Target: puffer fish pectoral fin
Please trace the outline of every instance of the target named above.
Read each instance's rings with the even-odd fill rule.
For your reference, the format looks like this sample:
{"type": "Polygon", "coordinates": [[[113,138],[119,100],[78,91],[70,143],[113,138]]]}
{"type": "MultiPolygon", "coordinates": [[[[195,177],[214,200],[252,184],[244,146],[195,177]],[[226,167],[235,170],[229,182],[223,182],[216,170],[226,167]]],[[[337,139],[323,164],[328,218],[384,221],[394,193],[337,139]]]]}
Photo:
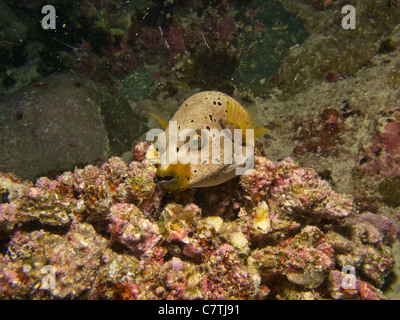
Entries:
{"type": "Polygon", "coordinates": [[[164,128],[162,129],[166,129],[167,127],[167,121],[165,120],[161,117],[157,115],[153,114],[151,114],[161,125],[164,128]]]}
{"type": "Polygon", "coordinates": [[[258,120],[256,109],[246,109],[238,102],[234,99],[228,96],[227,101],[227,118],[228,122],[235,125],[243,130],[243,136],[245,136],[245,129],[254,129],[254,138],[259,137],[265,134],[268,130],[261,125],[258,120]]]}
{"type": "Polygon", "coordinates": [[[160,164],[160,156],[159,152],[155,149],[154,145],[152,144],[148,149],[146,153],[146,159],[150,161],[150,163],[155,164],[160,164]]]}

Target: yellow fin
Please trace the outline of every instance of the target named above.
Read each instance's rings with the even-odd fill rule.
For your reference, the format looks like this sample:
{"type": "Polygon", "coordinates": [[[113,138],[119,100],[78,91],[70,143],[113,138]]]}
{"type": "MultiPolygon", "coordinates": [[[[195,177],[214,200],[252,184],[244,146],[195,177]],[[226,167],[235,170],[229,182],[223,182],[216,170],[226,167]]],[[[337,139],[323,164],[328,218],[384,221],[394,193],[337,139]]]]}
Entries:
{"type": "Polygon", "coordinates": [[[154,114],[151,114],[161,125],[165,130],[167,126],[167,121],[166,121],[162,118],[161,117],[154,114]]]}
{"type": "Polygon", "coordinates": [[[259,123],[257,119],[257,114],[255,110],[247,110],[238,102],[234,99],[228,96],[227,101],[227,118],[228,122],[233,124],[243,130],[243,136],[245,136],[245,129],[254,129],[254,138],[264,135],[268,130],[259,123]]]}
{"type": "Polygon", "coordinates": [[[150,163],[155,164],[160,164],[160,157],[159,153],[155,148],[153,144],[151,144],[146,153],[146,159],[150,161],[150,163]]]}

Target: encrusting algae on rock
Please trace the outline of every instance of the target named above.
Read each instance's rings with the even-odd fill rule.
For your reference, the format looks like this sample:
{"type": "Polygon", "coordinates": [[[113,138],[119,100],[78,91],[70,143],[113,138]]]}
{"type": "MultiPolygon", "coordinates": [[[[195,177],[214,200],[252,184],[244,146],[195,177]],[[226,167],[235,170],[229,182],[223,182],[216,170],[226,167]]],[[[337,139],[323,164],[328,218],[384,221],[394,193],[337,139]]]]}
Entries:
{"type": "Polygon", "coordinates": [[[158,135],[158,140],[150,147],[147,157],[157,164],[157,176],[158,182],[165,190],[174,191],[182,191],[188,188],[214,186],[222,183],[236,176],[238,167],[243,166],[243,162],[253,162],[254,138],[265,134],[267,130],[258,123],[255,113],[242,107],[237,101],[226,94],[214,91],[205,91],[193,95],[184,102],[172,118],[168,125],[164,121],[159,121],[165,128],[165,133],[162,138],[158,135]],[[242,143],[245,147],[245,156],[242,155],[242,143]]]}
{"type": "Polygon", "coordinates": [[[0,298],[6,299],[266,299],[385,299],[381,289],[388,274],[393,270],[394,260],[390,249],[399,230],[391,209],[376,213],[358,212],[350,196],[337,193],[311,169],[300,167],[289,158],[278,162],[272,162],[263,157],[255,156],[255,168],[240,177],[215,187],[190,189],[177,193],[168,193],[157,187],[155,167],[142,155],[149,146],[143,141],[133,151],[141,160],[126,164],[116,156],[100,167],[90,166],[62,174],[54,180],[42,178],[35,183],[21,180],[10,174],[0,174],[0,236],[2,247],[0,254],[0,298]],[[43,269],[47,264],[55,269],[55,289],[42,287],[43,269]],[[349,265],[354,269],[354,286],[350,288],[342,283],[349,265]],[[215,196],[214,205],[209,208],[203,195],[211,193],[215,196]]]}

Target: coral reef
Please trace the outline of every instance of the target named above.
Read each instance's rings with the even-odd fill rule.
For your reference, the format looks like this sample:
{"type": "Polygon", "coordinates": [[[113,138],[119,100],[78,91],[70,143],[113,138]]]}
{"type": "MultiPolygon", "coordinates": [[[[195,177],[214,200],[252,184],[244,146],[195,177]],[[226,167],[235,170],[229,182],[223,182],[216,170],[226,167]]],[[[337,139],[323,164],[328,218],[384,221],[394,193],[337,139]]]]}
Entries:
{"type": "Polygon", "coordinates": [[[234,84],[243,92],[249,91],[258,96],[265,96],[267,89],[271,88],[274,84],[271,78],[277,75],[282,60],[289,55],[291,47],[302,44],[308,36],[303,21],[290,12],[284,9],[280,1],[252,1],[253,10],[247,8],[243,10],[239,10],[236,15],[236,20],[244,26],[240,37],[244,39],[240,46],[240,53],[239,57],[240,63],[234,74],[234,84]]]}
{"type": "Polygon", "coordinates": [[[337,193],[311,169],[300,167],[289,158],[278,162],[273,162],[263,157],[255,157],[255,168],[217,188],[192,189],[178,194],[169,194],[160,190],[154,181],[155,168],[141,156],[148,146],[141,142],[134,150],[137,160],[127,164],[118,157],[111,158],[100,167],[90,165],[82,169],[64,173],[53,180],[42,177],[35,182],[23,181],[10,174],[0,174],[0,237],[4,249],[0,254],[0,297],[26,299],[262,299],[385,299],[382,289],[386,276],[393,270],[394,260],[390,249],[399,231],[396,220],[398,216],[390,210],[376,214],[358,211],[351,196],[337,193]],[[350,288],[342,284],[349,266],[355,269],[354,286],[350,288]],[[54,270],[54,286],[49,288],[43,280],[51,266],[54,270]],[[204,201],[210,192],[214,194],[214,200],[204,201]]]}
{"type": "MultiPolygon", "coordinates": [[[[40,30],[40,26],[26,31],[21,19],[41,20],[40,3],[33,5],[24,1],[11,1],[11,8],[6,8],[13,16],[16,11],[22,18],[13,20],[19,33],[0,46],[0,54],[7,56],[4,65],[7,72],[3,72],[3,95],[16,90],[24,84],[50,72],[71,69],[100,82],[115,87],[117,92],[139,70],[145,70],[158,75],[160,86],[151,90],[168,91],[162,87],[174,87],[174,91],[184,88],[224,91],[230,95],[237,88],[263,97],[266,90],[271,88],[270,78],[277,74],[280,63],[289,53],[289,48],[305,41],[307,33],[301,20],[283,7],[280,1],[252,1],[252,5],[244,5],[234,1],[193,2],[189,1],[141,1],[127,2],[111,0],[107,1],[82,1],[71,4],[56,0],[51,3],[58,9],[57,32],[40,30]],[[22,66],[15,68],[17,57],[30,55],[29,61],[21,61],[22,66]],[[18,42],[33,39],[32,43],[25,45],[18,42]],[[20,70],[24,70],[28,79],[23,79],[20,70]],[[17,52],[9,54],[9,48],[17,52]]],[[[125,91],[123,95],[136,95],[134,90],[129,93],[125,91]]],[[[149,88],[142,88],[137,86],[138,92],[149,88]]]]}
{"type": "Polygon", "coordinates": [[[355,5],[357,12],[357,29],[345,30],[341,27],[343,0],[225,1],[122,1],[116,0],[67,2],[60,0],[51,1],[57,8],[57,32],[42,30],[40,8],[46,1],[9,0],[1,3],[0,42],[0,96],[7,98],[1,102],[2,164],[0,177],[0,294],[2,298],[61,299],[379,299],[398,296],[398,284],[391,288],[399,263],[398,227],[400,208],[399,140],[400,34],[399,1],[358,1],[355,5]],[[220,90],[257,107],[260,119],[270,132],[257,142],[255,169],[220,186],[186,191],[179,194],[165,194],[153,181],[155,170],[145,159],[146,143],[139,143],[131,153],[112,158],[100,166],[99,161],[133,148],[131,144],[142,140],[146,122],[149,127],[157,126],[149,114],[173,115],[181,102],[198,90],[220,90]],[[46,266],[54,266],[56,288],[47,288],[42,282],[49,270],[46,266]],[[81,76],[62,73],[45,78],[49,73],[70,69],[81,76]],[[96,154],[83,154],[85,150],[97,150],[96,154]],[[44,175],[35,182],[23,181],[44,175]],[[353,286],[345,286],[349,275],[353,286]],[[30,158],[38,152],[41,158],[30,158]]]}
{"type": "MultiPolygon", "coordinates": [[[[260,152],[274,161],[290,156],[302,166],[309,166],[319,173],[338,192],[351,193],[360,209],[377,213],[382,206],[397,207],[398,155],[398,124],[399,120],[398,101],[398,90],[393,86],[391,78],[396,71],[400,56],[398,50],[387,53],[377,54],[370,61],[370,65],[363,68],[354,75],[335,83],[326,81],[316,82],[307,89],[290,98],[283,99],[280,90],[274,91],[268,99],[255,99],[259,107],[260,118],[270,130],[267,136],[260,143],[260,152]]],[[[398,26],[389,34],[389,38],[396,38],[398,26]]]]}
{"type": "Polygon", "coordinates": [[[278,73],[279,82],[285,94],[298,93],[315,81],[324,79],[330,82],[338,82],[349,76],[353,75],[376,54],[393,50],[393,46],[386,45],[391,42],[391,37],[387,35],[397,26],[400,21],[397,5],[393,6],[383,2],[364,2],[356,5],[357,19],[357,29],[342,29],[342,20],[344,16],[341,12],[342,7],[347,4],[343,1],[310,1],[283,1],[285,9],[293,12],[304,21],[306,28],[310,35],[302,46],[295,48],[284,60],[278,73]],[[373,22],[368,18],[374,16],[373,22]]]}
{"type": "MultiPolygon", "coordinates": [[[[399,178],[398,171],[400,163],[400,141],[399,137],[400,129],[400,122],[390,117],[387,124],[383,124],[373,138],[366,151],[360,157],[359,162],[360,166],[358,170],[366,174],[361,177],[367,184],[372,184],[379,195],[378,200],[389,206],[396,207],[400,206],[399,197],[399,178]],[[367,182],[369,179],[370,183],[367,182]]],[[[361,197],[367,196],[367,192],[360,191],[357,195],[361,197]]]]}

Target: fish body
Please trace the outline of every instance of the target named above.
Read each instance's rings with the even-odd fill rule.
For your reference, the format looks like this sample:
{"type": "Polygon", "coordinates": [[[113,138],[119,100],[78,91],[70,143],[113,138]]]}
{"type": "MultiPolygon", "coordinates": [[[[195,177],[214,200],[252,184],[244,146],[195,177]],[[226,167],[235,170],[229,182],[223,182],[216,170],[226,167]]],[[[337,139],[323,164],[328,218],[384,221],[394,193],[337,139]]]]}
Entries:
{"type": "Polygon", "coordinates": [[[157,166],[156,178],[161,187],[169,191],[182,191],[188,188],[214,186],[222,183],[236,176],[238,167],[243,166],[246,161],[254,157],[254,138],[263,134],[267,131],[258,123],[254,114],[245,109],[233,98],[223,93],[214,91],[204,91],[190,97],[183,103],[169,122],[164,131],[165,135],[163,139],[164,147],[160,144],[156,147],[156,143],[150,147],[147,156],[149,160],[153,160],[157,166]]]}

